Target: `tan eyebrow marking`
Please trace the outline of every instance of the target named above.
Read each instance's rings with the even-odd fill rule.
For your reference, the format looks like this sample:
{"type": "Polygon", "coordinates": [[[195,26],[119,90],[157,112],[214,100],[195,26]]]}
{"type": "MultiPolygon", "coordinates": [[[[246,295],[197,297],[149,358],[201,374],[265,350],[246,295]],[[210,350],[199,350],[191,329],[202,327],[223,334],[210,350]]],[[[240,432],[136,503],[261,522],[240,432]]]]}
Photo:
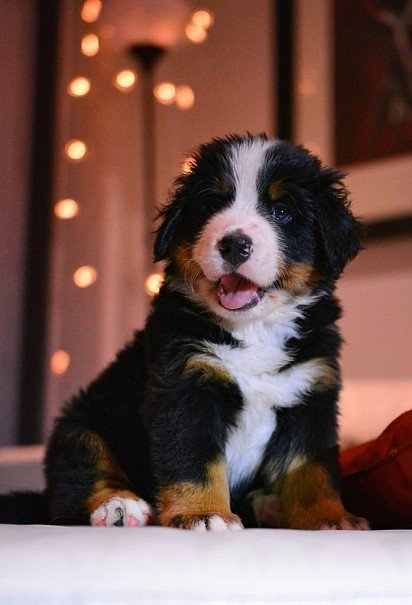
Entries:
{"type": "Polygon", "coordinates": [[[268,189],[268,193],[269,197],[273,200],[277,200],[282,196],[285,191],[285,189],[284,184],[280,181],[272,181],[269,185],[268,189]]]}

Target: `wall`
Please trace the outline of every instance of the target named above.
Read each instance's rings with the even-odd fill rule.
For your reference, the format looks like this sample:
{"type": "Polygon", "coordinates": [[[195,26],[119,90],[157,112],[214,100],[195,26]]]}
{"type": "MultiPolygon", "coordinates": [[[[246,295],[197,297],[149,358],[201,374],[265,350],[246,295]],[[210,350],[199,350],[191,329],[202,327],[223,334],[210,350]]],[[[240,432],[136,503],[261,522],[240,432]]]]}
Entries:
{"type": "Polygon", "coordinates": [[[182,111],[175,107],[158,106],[158,135],[159,157],[158,168],[159,175],[158,198],[160,203],[164,201],[167,191],[180,168],[181,163],[194,147],[213,138],[233,133],[243,134],[249,131],[255,134],[265,131],[270,135],[274,134],[275,97],[274,80],[274,39],[271,0],[241,0],[207,0],[204,5],[215,14],[215,22],[205,43],[198,45],[188,43],[174,52],[161,63],[157,71],[157,81],[171,81],[176,84],[190,84],[196,95],[196,102],[190,111],[182,111]]]}
{"type": "Polygon", "coordinates": [[[1,0],[0,5],[0,54],[2,63],[0,85],[1,113],[0,146],[1,153],[0,168],[0,189],[1,193],[0,214],[1,265],[0,286],[1,327],[0,332],[0,445],[15,443],[17,433],[17,413],[21,347],[24,256],[25,250],[26,217],[29,185],[31,145],[31,121],[32,113],[36,15],[35,10],[36,0],[1,0]]]}
{"type": "Polygon", "coordinates": [[[116,72],[125,67],[136,67],[131,56],[116,51],[112,38],[100,38],[100,49],[97,55],[88,58],[79,51],[83,35],[99,32],[99,24],[85,24],[80,17],[82,0],[66,0],[61,3],[60,45],[57,112],[58,126],[55,135],[55,174],[54,201],[72,197],[79,205],[79,214],[70,220],[60,220],[54,216],[52,246],[51,289],[49,319],[48,355],[46,368],[46,397],[45,434],[49,432],[53,418],[59,411],[64,401],[90,382],[113,358],[115,354],[143,323],[148,299],[143,290],[146,222],[140,190],[141,176],[140,162],[141,144],[138,117],[141,112],[141,101],[138,87],[127,93],[119,92],[112,83],[116,72]],[[85,265],[94,267],[98,279],[88,288],[77,288],[73,281],[74,271],[85,265]],[[87,154],[81,162],[68,161],[63,150],[70,139],[81,139],[87,146],[87,154]],[[67,93],[68,82],[78,75],[87,77],[91,84],[90,92],[84,97],[74,98],[67,93]],[[66,351],[71,361],[67,371],[61,374],[53,374],[48,362],[56,351],[66,351]]]}
{"type": "Polygon", "coordinates": [[[412,317],[411,310],[412,288],[412,237],[404,237],[394,239],[377,241],[368,245],[348,267],[338,287],[338,293],[343,305],[342,331],[345,341],[342,358],[344,385],[342,396],[342,439],[344,443],[358,442],[373,438],[383,430],[391,420],[404,411],[412,408],[412,317]]]}

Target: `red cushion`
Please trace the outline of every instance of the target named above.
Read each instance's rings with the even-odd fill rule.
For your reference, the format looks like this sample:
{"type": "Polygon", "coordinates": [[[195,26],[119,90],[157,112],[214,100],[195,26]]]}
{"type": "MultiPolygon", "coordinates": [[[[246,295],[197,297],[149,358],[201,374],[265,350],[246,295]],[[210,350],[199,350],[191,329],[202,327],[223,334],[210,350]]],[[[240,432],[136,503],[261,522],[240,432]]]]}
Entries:
{"type": "Polygon", "coordinates": [[[367,518],[374,528],[387,529],[399,528],[406,529],[412,529],[412,409],[394,420],[377,439],[342,452],[340,460],[343,479],[343,500],[348,510],[354,514],[367,518]]]}

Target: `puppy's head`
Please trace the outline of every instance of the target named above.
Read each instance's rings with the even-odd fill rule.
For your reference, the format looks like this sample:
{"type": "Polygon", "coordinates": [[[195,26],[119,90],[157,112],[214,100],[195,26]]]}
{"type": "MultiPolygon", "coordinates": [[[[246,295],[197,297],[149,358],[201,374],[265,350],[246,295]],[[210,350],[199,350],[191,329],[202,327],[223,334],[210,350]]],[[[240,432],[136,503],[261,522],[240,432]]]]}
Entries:
{"type": "Polygon", "coordinates": [[[169,204],[163,209],[154,249],[155,261],[169,259],[169,274],[193,297],[221,317],[233,320],[251,317],[263,317],[275,303],[281,289],[295,295],[314,290],[320,282],[330,282],[339,276],[347,262],[356,255],[360,247],[360,228],[350,211],[346,190],[341,181],[342,174],[321,165],[320,161],[303,148],[261,136],[237,137],[233,136],[201,146],[193,159],[190,172],[178,178],[169,204]]]}

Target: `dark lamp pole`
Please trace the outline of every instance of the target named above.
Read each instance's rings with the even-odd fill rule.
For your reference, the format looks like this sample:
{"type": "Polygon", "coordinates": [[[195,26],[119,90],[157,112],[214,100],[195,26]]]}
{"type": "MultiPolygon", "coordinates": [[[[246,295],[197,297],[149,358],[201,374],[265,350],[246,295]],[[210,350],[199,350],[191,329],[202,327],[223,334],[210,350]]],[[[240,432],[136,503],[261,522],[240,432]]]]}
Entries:
{"type": "Polygon", "coordinates": [[[156,213],[156,142],[155,113],[155,101],[153,92],[154,86],[154,73],[156,65],[166,54],[165,48],[159,46],[147,44],[140,44],[132,47],[130,51],[140,64],[142,75],[141,79],[142,103],[142,112],[141,116],[142,132],[143,203],[145,219],[146,245],[147,256],[146,271],[150,271],[152,267],[152,253],[153,243],[151,233],[153,229],[153,223],[156,213]]]}

